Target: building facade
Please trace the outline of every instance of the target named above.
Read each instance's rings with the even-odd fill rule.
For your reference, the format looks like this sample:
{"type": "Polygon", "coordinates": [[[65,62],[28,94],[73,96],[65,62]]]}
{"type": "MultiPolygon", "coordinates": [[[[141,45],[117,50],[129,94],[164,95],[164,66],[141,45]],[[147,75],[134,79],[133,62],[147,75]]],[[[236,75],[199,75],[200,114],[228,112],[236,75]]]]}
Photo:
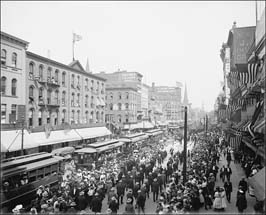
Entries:
{"type": "MultiPolygon", "coordinates": [[[[155,101],[151,102],[156,106],[153,108],[157,109],[162,110],[162,116],[160,117],[161,121],[169,121],[176,122],[181,119],[181,88],[177,86],[176,87],[160,86],[156,86],[153,82],[152,85],[150,92],[151,99],[155,101]]],[[[161,111],[156,111],[159,112],[161,111]]]]}
{"type": "MultiPolygon", "coordinates": [[[[26,76],[25,78],[26,60],[26,50],[29,43],[23,40],[3,32],[1,32],[1,125],[8,124],[16,123],[18,119],[19,106],[22,107],[22,111],[25,111],[26,98],[25,91],[25,84],[26,76]]],[[[25,114],[22,113],[20,121],[24,120],[25,114]]]]}
{"type": "Polygon", "coordinates": [[[149,94],[148,96],[149,92],[149,86],[145,84],[142,84],[141,93],[141,107],[142,115],[142,119],[148,120],[149,119],[148,115],[149,107],[149,94]]]}
{"type": "Polygon", "coordinates": [[[26,105],[27,115],[26,113],[27,126],[34,128],[40,126],[44,126],[48,124],[52,126],[59,126],[64,123],[75,124],[87,124],[104,122],[105,116],[105,79],[86,72],[78,61],[74,61],[69,66],[27,51],[26,58],[26,105]]]}

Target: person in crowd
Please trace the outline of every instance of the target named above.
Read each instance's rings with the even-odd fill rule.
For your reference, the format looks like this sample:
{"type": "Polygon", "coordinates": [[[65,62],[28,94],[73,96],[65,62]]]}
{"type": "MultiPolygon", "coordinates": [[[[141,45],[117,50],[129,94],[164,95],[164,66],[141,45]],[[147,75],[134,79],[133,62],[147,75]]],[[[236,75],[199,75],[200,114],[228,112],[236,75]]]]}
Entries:
{"type": "Polygon", "coordinates": [[[213,209],[216,211],[218,211],[222,209],[222,199],[220,189],[220,187],[216,187],[216,189],[214,195],[213,209]]]}
{"type": "Polygon", "coordinates": [[[117,213],[119,209],[119,205],[118,201],[114,195],[111,199],[110,203],[109,204],[109,209],[111,209],[111,214],[117,214],[117,213]]]}
{"type": "Polygon", "coordinates": [[[120,200],[121,200],[121,204],[123,204],[123,198],[125,194],[125,185],[126,184],[122,183],[122,181],[118,181],[117,186],[116,184],[117,192],[118,200],[118,204],[120,204],[120,200]]]}
{"type": "Polygon", "coordinates": [[[154,180],[152,184],[153,199],[154,202],[158,200],[159,190],[159,184],[156,177],[155,179],[154,177],[154,180]]]}
{"type": "Polygon", "coordinates": [[[241,186],[238,190],[237,194],[236,207],[238,208],[238,212],[240,213],[244,213],[243,212],[247,207],[247,202],[246,198],[245,193],[242,189],[241,186]]]}
{"type": "Polygon", "coordinates": [[[226,172],[225,168],[226,169],[224,165],[223,165],[220,170],[220,178],[222,181],[223,183],[225,180],[225,176],[226,172]]]}
{"type": "Polygon", "coordinates": [[[102,205],[102,200],[100,198],[98,193],[95,193],[95,195],[92,200],[91,204],[91,208],[92,212],[96,213],[94,214],[98,213],[101,213],[102,205]]]}
{"type": "Polygon", "coordinates": [[[226,156],[227,164],[229,167],[232,159],[231,156],[231,153],[229,149],[226,156]]]}
{"type": "Polygon", "coordinates": [[[134,215],[135,214],[135,210],[133,204],[133,198],[128,198],[126,202],[125,209],[124,213],[122,214],[129,214],[134,215]]]}
{"type": "Polygon", "coordinates": [[[144,215],[145,213],[145,202],[146,200],[145,195],[140,191],[142,190],[138,190],[138,196],[136,200],[136,205],[138,210],[138,214],[140,214],[141,211],[144,215]]]}
{"type": "Polygon", "coordinates": [[[222,187],[219,188],[219,189],[221,197],[222,203],[221,210],[225,210],[227,206],[226,201],[226,196],[225,189],[222,187]]]}
{"type": "Polygon", "coordinates": [[[229,180],[227,180],[226,182],[225,180],[224,187],[226,195],[227,200],[230,204],[231,199],[232,187],[232,182],[229,180]]]}
{"type": "Polygon", "coordinates": [[[232,170],[229,164],[228,164],[226,168],[225,169],[225,174],[228,181],[230,181],[230,178],[232,174],[232,170]]]}
{"type": "Polygon", "coordinates": [[[244,190],[244,195],[246,193],[248,189],[248,185],[244,177],[243,176],[238,185],[239,189],[240,187],[243,192],[244,190]]]}

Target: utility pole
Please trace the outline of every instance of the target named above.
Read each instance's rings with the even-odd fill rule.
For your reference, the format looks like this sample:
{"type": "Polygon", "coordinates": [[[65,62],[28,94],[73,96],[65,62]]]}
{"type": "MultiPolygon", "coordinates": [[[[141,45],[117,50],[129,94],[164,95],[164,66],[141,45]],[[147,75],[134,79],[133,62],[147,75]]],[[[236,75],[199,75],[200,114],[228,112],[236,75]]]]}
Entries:
{"type": "Polygon", "coordinates": [[[24,119],[22,122],[22,128],[21,133],[22,131],[21,136],[22,134],[21,141],[21,156],[24,155],[24,149],[23,151],[24,147],[24,119]]]}
{"type": "Polygon", "coordinates": [[[183,157],[183,181],[184,185],[186,183],[186,179],[187,165],[187,106],[185,106],[184,123],[184,147],[183,154],[184,152],[183,157]]]}

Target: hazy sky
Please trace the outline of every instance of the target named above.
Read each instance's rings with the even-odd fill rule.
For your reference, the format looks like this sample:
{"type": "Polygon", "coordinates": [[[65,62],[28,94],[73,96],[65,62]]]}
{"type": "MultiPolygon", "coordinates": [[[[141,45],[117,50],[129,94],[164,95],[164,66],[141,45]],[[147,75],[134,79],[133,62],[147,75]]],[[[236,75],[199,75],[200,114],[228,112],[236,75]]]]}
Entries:
{"type": "Polygon", "coordinates": [[[153,81],[157,85],[163,85],[174,86],[177,81],[187,84],[189,100],[193,107],[201,107],[203,101],[205,109],[209,110],[213,109],[215,100],[221,89],[221,82],[223,78],[222,63],[219,54],[222,43],[227,41],[228,33],[235,20],[238,27],[250,26],[255,25],[255,1],[201,2],[162,1],[113,2],[80,2],[76,1],[68,2],[27,2],[1,1],[1,31],[8,33],[30,42],[28,50],[46,57],[49,49],[51,58],[62,63],[69,64],[72,60],[72,30],[78,33],[84,38],[76,44],[76,58],[86,67],[87,56],[89,58],[90,68],[94,74],[101,71],[113,72],[119,69],[130,71],[136,71],[144,75],[144,82],[150,85],[153,81]]]}

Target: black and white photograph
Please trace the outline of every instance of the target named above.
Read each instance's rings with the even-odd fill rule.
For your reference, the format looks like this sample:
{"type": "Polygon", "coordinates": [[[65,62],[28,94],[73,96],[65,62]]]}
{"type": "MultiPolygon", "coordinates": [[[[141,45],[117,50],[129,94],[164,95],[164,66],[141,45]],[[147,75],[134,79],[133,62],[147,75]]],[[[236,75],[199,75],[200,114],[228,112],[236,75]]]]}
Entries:
{"type": "Polygon", "coordinates": [[[265,124],[265,69],[266,59],[265,12],[266,4],[264,0],[237,1],[13,1],[1,0],[1,111],[0,214],[50,214],[124,214],[265,214],[265,149],[266,145],[265,124]]]}

